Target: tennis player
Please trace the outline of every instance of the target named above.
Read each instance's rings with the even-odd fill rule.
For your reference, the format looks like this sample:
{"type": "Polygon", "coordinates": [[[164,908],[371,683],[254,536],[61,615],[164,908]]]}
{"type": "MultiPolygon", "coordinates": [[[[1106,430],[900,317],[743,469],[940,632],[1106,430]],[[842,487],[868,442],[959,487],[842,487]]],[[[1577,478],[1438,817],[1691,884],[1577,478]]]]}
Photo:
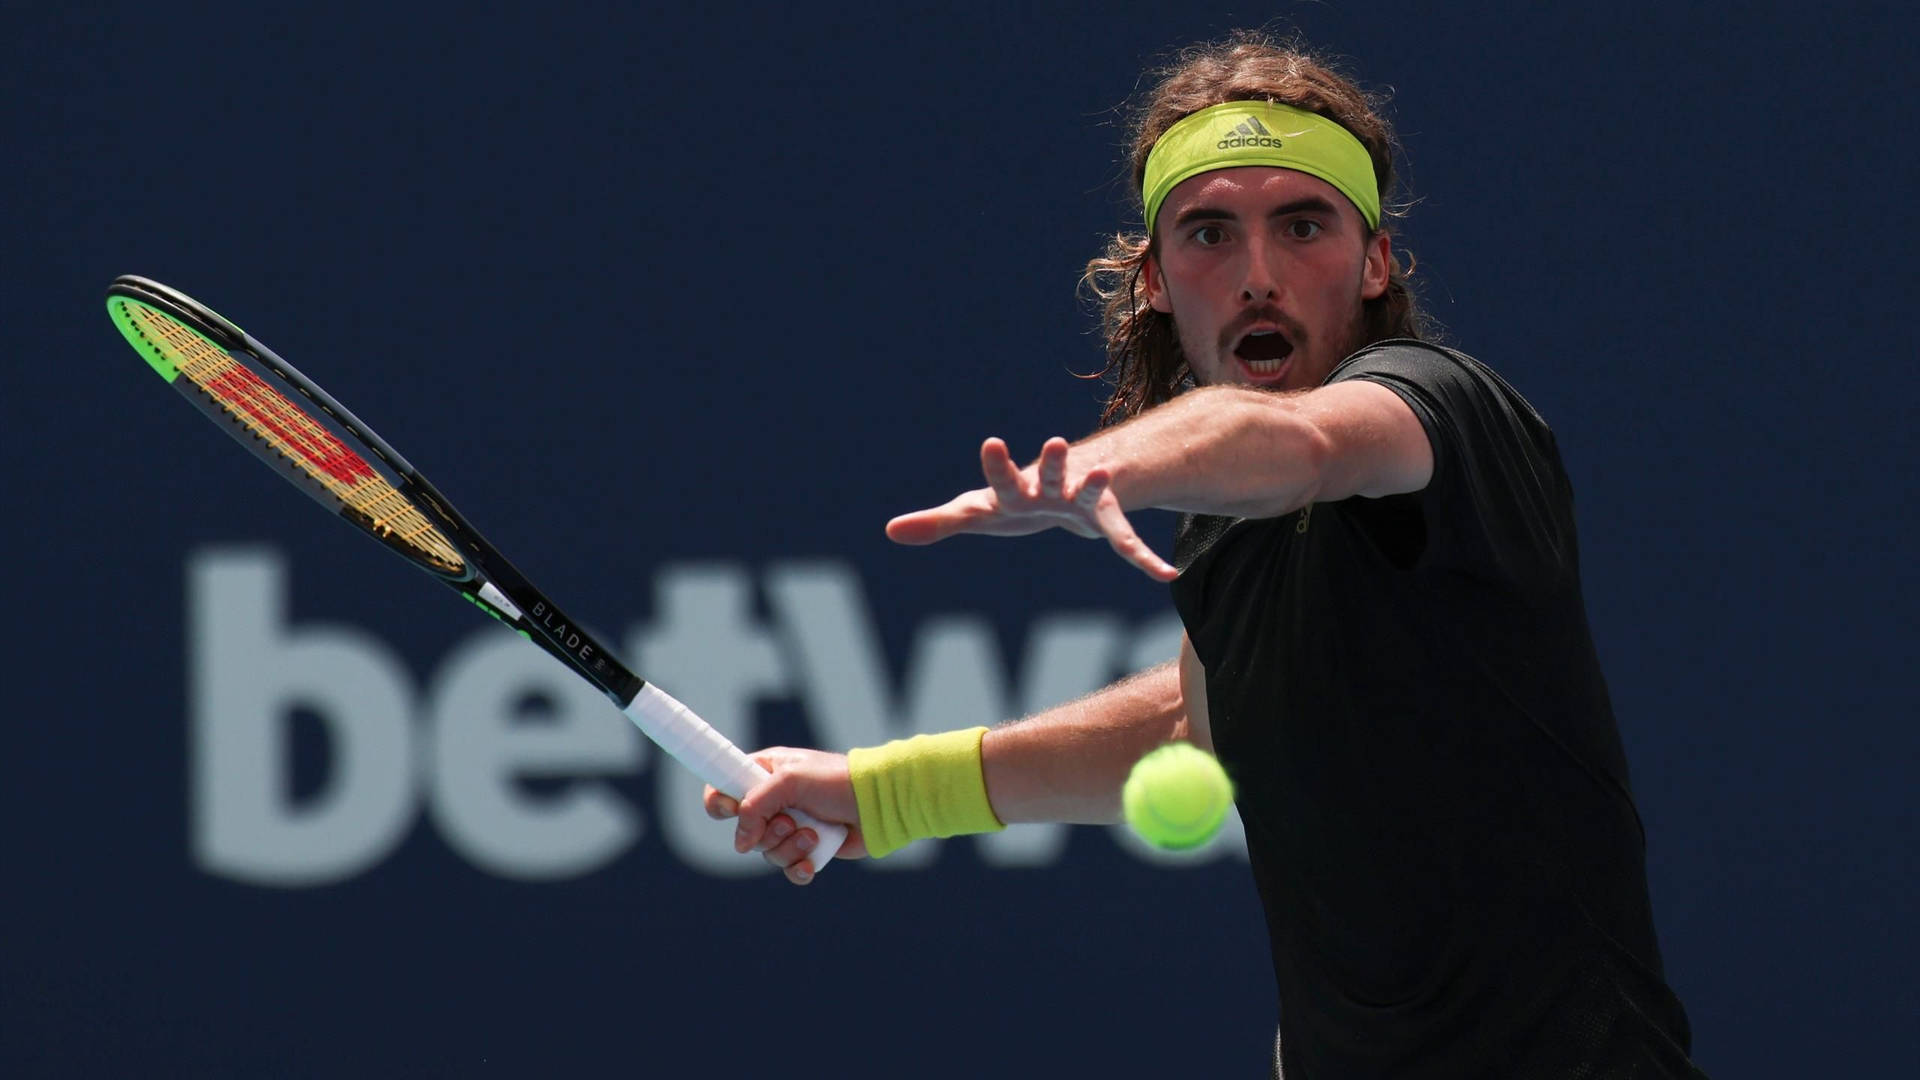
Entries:
{"type": "Polygon", "coordinates": [[[1101,432],[1076,444],[1053,438],[1023,467],[997,438],[980,448],[985,486],[888,524],[893,540],[922,545],[964,532],[1008,536],[1056,528],[1107,541],[1121,557],[1171,588],[1186,631],[1178,659],[1071,704],[1006,726],[925,736],[842,755],[782,748],[759,754],[773,776],[738,802],[708,791],[708,813],[738,819],[736,842],[807,882],[812,835],[779,812],[793,806],[856,829],[846,853],[881,856],[919,838],[986,831],[1022,821],[1115,822],[1128,767],[1154,745],[1180,737],[1215,750],[1235,782],[1256,884],[1265,907],[1280,1004],[1274,1074],[1292,1077],[1694,1077],[1687,1017],[1663,977],[1645,880],[1643,834],[1583,604],[1570,487],[1548,424],[1492,369],[1429,341],[1391,233],[1394,136],[1359,88],[1298,48],[1247,35],[1183,54],[1140,109],[1130,173],[1142,196],[1145,234],[1119,236],[1088,270],[1104,312],[1114,389],[1101,432]],[[1146,506],[1182,511],[1169,563],[1140,539],[1125,515],[1146,506]]]}

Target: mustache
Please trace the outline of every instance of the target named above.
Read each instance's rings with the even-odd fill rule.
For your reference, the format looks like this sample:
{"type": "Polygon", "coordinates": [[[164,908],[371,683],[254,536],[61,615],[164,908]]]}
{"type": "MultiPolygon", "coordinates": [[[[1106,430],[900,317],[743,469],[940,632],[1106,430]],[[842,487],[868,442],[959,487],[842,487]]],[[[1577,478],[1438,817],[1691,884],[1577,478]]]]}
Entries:
{"type": "Polygon", "coordinates": [[[1264,323],[1276,326],[1293,348],[1298,349],[1304,344],[1305,332],[1300,323],[1273,305],[1246,309],[1228,323],[1221,332],[1221,349],[1230,351],[1245,333],[1256,324],[1264,323]]]}

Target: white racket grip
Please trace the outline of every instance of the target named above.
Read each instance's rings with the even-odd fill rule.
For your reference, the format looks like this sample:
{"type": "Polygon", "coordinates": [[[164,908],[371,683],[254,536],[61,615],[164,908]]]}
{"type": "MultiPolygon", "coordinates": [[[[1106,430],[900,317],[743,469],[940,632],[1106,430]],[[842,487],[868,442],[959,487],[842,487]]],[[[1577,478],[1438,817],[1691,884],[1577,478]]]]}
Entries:
{"type": "MultiPolygon", "coordinates": [[[[648,682],[623,710],[645,735],[715,789],[736,799],[771,775],[685,705],[648,682]]],[[[842,825],[821,823],[798,809],[783,811],[799,825],[813,830],[819,840],[807,856],[817,873],[830,861],[844,843],[848,832],[842,825]]]]}

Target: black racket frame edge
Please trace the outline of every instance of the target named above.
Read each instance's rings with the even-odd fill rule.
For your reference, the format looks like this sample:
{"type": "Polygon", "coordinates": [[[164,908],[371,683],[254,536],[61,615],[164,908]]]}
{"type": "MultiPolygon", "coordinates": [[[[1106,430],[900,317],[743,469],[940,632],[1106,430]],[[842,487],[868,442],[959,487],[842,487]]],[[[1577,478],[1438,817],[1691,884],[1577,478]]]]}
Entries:
{"type": "MultiPolygon", "coordinates": [[[[192,298],[158,282],[136,275],[120,275],[108,289],[108,297],[124,297],[159,309],[231,351],[242,351],[298,392],[378,456],[399,480],[398,488],[461,552],[467,565],[461,573],[448,573],[418,558],[400,544],[367,525],[353,522],[362,532],[517,630],[605,693],[618,706],[624,708],[646,684],[597,639],[559,609],[473,527],[447,499],[401,455],[330,394],[246,332],[192,298]],[[481,596],[482,585],[490,582],[522,612],[518,619],[481,596]]],[[[351,509],[341,502],[336,512],[352,521],[351,509]]]]}

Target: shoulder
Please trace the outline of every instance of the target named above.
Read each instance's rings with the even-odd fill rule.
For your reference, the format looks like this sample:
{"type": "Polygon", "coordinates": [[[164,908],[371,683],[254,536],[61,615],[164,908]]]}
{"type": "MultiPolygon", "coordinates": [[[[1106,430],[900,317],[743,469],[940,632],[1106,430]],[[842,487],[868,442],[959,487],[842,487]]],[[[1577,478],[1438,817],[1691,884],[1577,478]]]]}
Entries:
{"type": "Polygon", "coordinates": [[[1326,380],[1328,384],[1356,380],[1381,382],[1395,388],[1406,387],[1423,391],[1427,397],[1487,397],[1498,401],[1523,419],[1545,427],[1545,421],[1533,406],[1492,367],[1459,350],[1415,339],[1390,339],[1362,347],[1334,368],[1326,380]]]}
{"type": "Polygon", "coordinates": [[[1457,350],[1421,341],[1389,340],[1361,349],[1336,368],[1328,381],[1365,380],[1382,384],[1402,398],[1425,427],[1435,455],[1432,482],[1420,495],[1420,506],[1429,535],[1428,560],[1498,567],[1508,577],[1533,579],[1571,567],[1573,550],[1572,493],[1551,428],[1533,406],[1491,367],[1457,350]]]}

